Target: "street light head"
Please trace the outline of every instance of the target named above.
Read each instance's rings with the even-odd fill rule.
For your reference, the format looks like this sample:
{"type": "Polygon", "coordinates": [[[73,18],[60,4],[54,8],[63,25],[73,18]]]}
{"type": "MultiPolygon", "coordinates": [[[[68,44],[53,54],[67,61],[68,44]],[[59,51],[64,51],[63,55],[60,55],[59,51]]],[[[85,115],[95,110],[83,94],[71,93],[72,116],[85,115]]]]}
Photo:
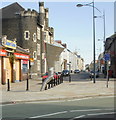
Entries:
{"type": "Polygon", "coordinates": [[[76,7],[82,7],[84,5],[81,4],[77,4],[76,7]]]}

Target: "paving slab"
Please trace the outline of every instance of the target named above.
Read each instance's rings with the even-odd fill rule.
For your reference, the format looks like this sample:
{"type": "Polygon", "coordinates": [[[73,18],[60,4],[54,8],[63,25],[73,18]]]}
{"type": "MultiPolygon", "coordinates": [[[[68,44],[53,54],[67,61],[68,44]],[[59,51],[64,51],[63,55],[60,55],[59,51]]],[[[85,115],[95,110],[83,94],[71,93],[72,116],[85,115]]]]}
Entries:
{"type": "Polygon", "coordinates": [[[76,82],[72,82],[64,81],[63,83],[56,86],[50,89],[42,91],[40,91],[42,83],[41,81],[29,80],[29,91],[26,91],[26,81],[19,82],[15,83],[11,83],[11,90],[9,91],[7,91],[7,84],[5,85],[1,85],[1,87],[0,91],[2,99],[0,99],[0,103],[4,104],[7,103],[25,102],[38,101],[55,100],[76,99],[75,98],[93,97],[98,96],[113,96],[115,95],[115,91],[114,87],[116,83],[115,79],[114,81],[113,79],[108,82],[108,89],[106,86],[106,79],[99,79],[101,78],[97,79],[96,83],[92,83],[94,82],[90,81],[91,80],[82,82],[80,81],[76,82]]]}

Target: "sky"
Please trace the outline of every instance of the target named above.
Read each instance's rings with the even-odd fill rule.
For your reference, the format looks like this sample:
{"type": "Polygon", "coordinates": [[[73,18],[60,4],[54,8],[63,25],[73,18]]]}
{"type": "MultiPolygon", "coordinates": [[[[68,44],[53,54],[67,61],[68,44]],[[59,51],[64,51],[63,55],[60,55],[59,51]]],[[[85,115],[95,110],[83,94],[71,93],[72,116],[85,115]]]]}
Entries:
{"type": "MultiPolygon", "coordinates": [[[[67,48],[72,51],[72,52],[76,50],[81,57],[84,58],[85,64],[90,64],[93,59],[93,29],[92,22],[93,20],[92,7],[86,6],[80,7],[80,8],[75,6],[78,4],[86,4],[91,2],[91,1],[83,2],[83,0],[79,0],[75,2],[62,2],[57,0],[56,2],[50,2],[46,1],[44,4],[45,8],[49,8],[49,26],[54,28],[55,40],[61,40],[62,42],[67,44],[67,48]]],[[[114,3],[113,1],[109,2],[110,1],[106,2],[102,1],[103,2],[95,2],[95,7],[99,9],[102,13],[98,12],[95,8],[95,16],[101,16],[103,15],[103,11],[105,11],[105,36],[106,38],[111,36],[114,32],[114,3]]],[[[103,41],[104,33],[103,24],[104,26],[103,18],[98,17],[98,18],[95,19],[95,26],[96,46],[96,59],[101,52],[103,52],[103,41]],[[100,41],[97,40],[100,39],[100,41]]],[[[18,1],[17,2],[26,9],[29,8],[34,9],[37,11],[39,11],[39,7],[38,2],[40,1],[28,2],[24,2],[24,0],[22,2],[18,1]]],[[[13,2],[9,1],[3,2],[1,2],[1,7],[3,7],[17,1],[12,0],[14,1],[13,2]]]]}

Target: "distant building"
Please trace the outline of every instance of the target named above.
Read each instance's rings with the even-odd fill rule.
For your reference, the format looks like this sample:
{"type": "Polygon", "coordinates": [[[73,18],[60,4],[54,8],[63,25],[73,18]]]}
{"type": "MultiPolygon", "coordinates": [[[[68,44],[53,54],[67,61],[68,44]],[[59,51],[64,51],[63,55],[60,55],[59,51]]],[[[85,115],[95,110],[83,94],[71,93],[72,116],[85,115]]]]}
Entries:
{"type": "Polygon", "coordinates": [[[109,53],[110,55],[110,63],[109,68],[110,66],[109,70],[110,68],[113,72],[113,76],[116,77],[116,33],[110,37],[106,39],[105,46],[105,53],[109,53]]]}

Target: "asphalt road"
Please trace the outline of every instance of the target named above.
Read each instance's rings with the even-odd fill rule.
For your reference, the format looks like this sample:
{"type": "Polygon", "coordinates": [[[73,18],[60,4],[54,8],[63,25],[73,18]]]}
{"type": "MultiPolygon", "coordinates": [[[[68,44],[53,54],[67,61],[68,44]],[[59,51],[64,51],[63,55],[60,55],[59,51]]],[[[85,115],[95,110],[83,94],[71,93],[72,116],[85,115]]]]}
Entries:
{"type": "Polygon", "coordinates": [[[30,120],[31,119],[44,120],[41,118],[45,118],[50,120],[60,120],[61,118],[64,120],[75,120],[81,118],[114,118],[114,97],[111,96],[107,97],[107,96],[105,97],[87,98],[71,100],[61,101],[47,101],[37,102],[33,102],[18,104],[7,104],[2,106],[2,114],[3,120],[20,120],[26,118],[30,120]]]}
{"type": "MultiPolygon", "coordinates": [[[[71,81],[82,81],[80,82],[85,81],[86,81],[90,80],[89,73],[87,72],[79,72],[81,73],[71,74],[71,81]]],[[[69,81],[69,76],[65,76],[64,75],[63,80],[68,81],[69,81]]]]}

